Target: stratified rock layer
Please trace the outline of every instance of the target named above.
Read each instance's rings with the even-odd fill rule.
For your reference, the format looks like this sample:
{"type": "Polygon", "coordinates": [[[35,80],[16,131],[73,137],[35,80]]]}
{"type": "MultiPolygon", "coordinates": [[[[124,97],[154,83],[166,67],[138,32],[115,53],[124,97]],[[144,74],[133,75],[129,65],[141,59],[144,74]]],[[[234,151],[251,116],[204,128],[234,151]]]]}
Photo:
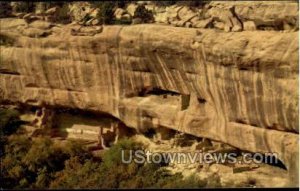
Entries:
{"type": "Polygon", "coordinates": [[[0,84],[0,101],[17,102],[40,106],[66,107],[108,113],[123,121],[128,126],[143,131],[161,126],[227,143],[240,149],[255,152],[276,152],[291,173],[291,179],[295,186],[298,174],[298,51],[298,32],[259,31],[227,32],[206,29],[180,28],[159,25],[105,26],[102,32],[93,34],[95,36],[71,36],[72,25],[62,26],[55,26],[49,29],[39,29],[42,34],[36,38],[25,34],[33,32],[22,19],[1,19],[1,37],[5,43],[1,47],[0,84]]]}

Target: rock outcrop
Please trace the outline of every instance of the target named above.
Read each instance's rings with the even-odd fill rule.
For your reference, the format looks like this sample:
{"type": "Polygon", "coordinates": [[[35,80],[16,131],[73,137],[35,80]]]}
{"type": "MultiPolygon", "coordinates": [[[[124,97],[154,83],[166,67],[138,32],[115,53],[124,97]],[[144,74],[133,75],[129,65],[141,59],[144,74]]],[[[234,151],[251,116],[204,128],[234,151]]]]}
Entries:
{"type": "MultiPolygon", "coordinates": [[[[298,185],[298,141],[299,137],[298,84],[298,32],[262,31],[244,31],[236,33],[206,29],[184,28],[151,24],[127,26],[105,26],[98,34],[71,36],[72,25],[59,26],[48,29],[51,33],[33,38],[25,32],[20,33],[19,29],[27,30],[23,19],[0,19],[1,31],[0,99],[3,104],[9,102],[26,104],[44,107],[48,106],[74,108],[110,114],[119,119],[128,126],[143,132],[150,128],[165,127],[193,135],[223,142],[243,150],[254,152],[276,152],[289,171],[293,185],[298,185]],[[10,43],[6,43],[8,38],[10,43]]],[[[235,12],[243,13],[244,18],[254,17],[255,13],[244,12],[236,6],[235,12]]],[[[239,27],[241,22],[229,26],[231,32],[239,27]]],[[[30,27],[36,27],[33,23],[30,27]]]]}
{"type": "MultiPolygon", "coordinates": [[[[257,2],[219,1],[212,1],[201,7],[190,7],[176,4],[174,5],[165,7],[153,6],[148,5],[147,8],[155,12],[154,16],[157,23],[169,24],[180,27],[207,28],[214,28],[223,30],[227,32],[231,31],[234,32],[239,32],[245,30],[249,30],[249,21],[250,23],[255,26],[254,30],[298,30],[298,7],[296,2],[274,2],[276,1],[268,2],[257,2]],[[221,28],[220,25],[224,25],[221,28]]],[[[250,27],[251,31],[254,27],[250,27]]]]}

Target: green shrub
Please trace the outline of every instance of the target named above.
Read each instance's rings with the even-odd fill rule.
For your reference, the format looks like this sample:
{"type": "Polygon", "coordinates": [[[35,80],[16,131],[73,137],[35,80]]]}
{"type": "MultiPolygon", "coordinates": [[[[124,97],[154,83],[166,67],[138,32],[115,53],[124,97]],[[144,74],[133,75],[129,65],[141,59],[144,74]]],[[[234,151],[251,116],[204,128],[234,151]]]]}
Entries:
{"type": "Polygon", "coordinates": [[[98,179],[99,173],[100,162],[94,162],[91,160],[87,160],[83,162],[78,158],[80,157],[74,156],[76,157],[71,157],[69,160],[65,161],[65,167],[63,170],[56,173],[55,178],[50,184],[50,188],[67,188],[71,189],[78,188],[96,188],[97,182],[101,181],[101,179],[98,179]]]}
{"type": "Polygon", "coordinates": [[[0,123],[1,135],[4,136],[13,134],[17,130],[21,123],[20,117],[19,119],[20,114],[17,110],[13,109],[10,109],[0,108],[0,123]]]}
{"type": "Polygon", "coordinates": [[[0,45],[5,46],[12,46],[13,45],[15,40],[7,35],[3,34],[0,34],[0,45]]]}
{"type": "Polygon", "coordinates": [[[4,156],[1,156],[1,178],[1,182],[4,183],[3,188],[17,188],[23,185],[28,187],[28,181],[26,177],[27,176],[29,175],[26,170],[23,166],[22,161],[22,159],[30,149],[32,143],[31,142],[28,138],[27,136],[13,135],[11,135],[7,140],[5,144],[4,156]]]}
{"type": "MultiPolygon", "coordinates": [[[[126,153],[124,154],[127,155],[128,155],[130,150],[134,151],[143,149],[141,144],[132,141],[132,140],[125,138],[121,140],[117,143],[118,144],[113,145],[110,149],[106,151],[103,157],[103,162],[106,167],[110,168],[115,165],[122,165],[122,158],[121,154],[122,150],[126,153]]],[[[128,156],[124,156],[126,157],[128,156]]]]}
{"type": "Polygon", "coordinates": [[[3,18],[11,15],[12,9],[11,4],[10,6],[10,2],[0,2],[0,8],[1,6],[0,11],[0,18],[3,18]]]}
{"type": "Polygon", "coordinates": [[[170,6],[176,4],[176,1],[154,1],[155,5],[160,6],[170,6]]]}
{"type": "Polygon", "coordinates": [[[97,19],[101,22],[105,24],[113,24],[114,18],[114,10],[116,6],[116,3],[114,2],[108,1],[104,1],[102,2],[96,2],[92,5],[95,7],[99,8],[101,10],[98,12],[97,19]]]}
{"type": "MultiPolygon", "coordinates": [[[[1,157],[2,163],[2,177],[4,183],[3,188],[47,188],[54,181],[56,173],[65,169],[66,161],[75,158],[80,162],[83,163],[91,158],[91,154],[80,145],[73,142],[68,143],[63,147],[54,144],[50,138],[46,138],[40,137],[33,140],[26,136],[22,135],[10,135],[5,144],[5,155],[1,157]]],[[[72,171],[73,175],[74,171],[72,171]]]]}
{"type": "Polygon", "coordinates": [[[76,141],[71,141],[71,140],[66,143],[66,144],[63,148],[64,152],[70,157],[68,158],[76,157],[78,158],[81,163],[87,159],[92,159],[93,155],[85,148],[84,148],[80,142],[76,141]]]}
{"type": "Polygon", "coordinates": [[[116,9],[117,8],[125,8],[125,7],[127,3],[126,1],[106,1],[100,2],[94,1],[92,2],[91,3],[92,7],[97,8],[101,9],[100,10],[97,16],[97,20],[98,18],[100,22],[106,24],[131,24],[131,19],[123,19],[117,20],[114,16],[114,12],[116,9]]]}
{"type": "Polygon", "coordinates": [[[35,3],[33,2],[28,1],[26,2],[18,2],[16,5],[15,10],[16,12],[20,12],[27,13],[34,12],[35,8],[35,3]]]}
{"type": "Polygon", "coordinates": [[[61,23],[66,24],[71,22],[71,18],[69,12],[70,11],[68,5],[69,4],[64,3],[66,4],[62,4],[64,5],[58,9],[57,17],[57,21],[61,23]]]}
{"type": "Polygon", "coordinates": [[[125,139],[121,140],[104,153],[101,160],[96,160],[87,150],[82,147],[80,143],[70,142],[63,146],[59,146],[55,144],[48,138],[44,138],[40,137],[33,140],[25,136],[17,135],[11,135],[8,139],[5,149],[5,155],[3,159],[3,168],[1,180],[4,188],[57,188],[61,189],[96,188],[185,188],[196,188],[205,186],[206,184],[200,181],[195,177],[184,179],[182,175],[178,173],[172,176],[169,171],[162,167],[166,164],[158,164],[152,163],[146,164],[137,164],[133,162],[129,164],[122,163],[121,158],[121,151],[124,150],[128,154],[129,150],[138,150],[143,149],[142,145],[129,139],[125,139]]]}
{"type": "Polygon", "coordinates": [[[176,4],[182,6],[197,7],[202,6],[209,1],[205,1],[199,0],[201,1],[176,1],[176,4]]]}
{"type": "Polygon", "coordinates": [[[134,14],[133,18],[140,18],[142,21],[142,23],[146,23],[153,22],[154,19],[152,11],[146,9],[144,5],[138,5],[138,6],[135,11],[134,14]]]}
{"type": "Polygon", "coordinates": [[[119,20],[116,20],[115,19],[114,24],[119,25],[128,25],[132,23],[132,20],[130,19],[117,19],[119,20]]]}
{"type": "Polygon", "coordinates": [[[207,182],[203,180],[201,180],[197,177],[194,175],[190,175],[190,176],[175,182],[172,184],[166,184],[165,188],[202,188],[207,186],[207,182]]]}

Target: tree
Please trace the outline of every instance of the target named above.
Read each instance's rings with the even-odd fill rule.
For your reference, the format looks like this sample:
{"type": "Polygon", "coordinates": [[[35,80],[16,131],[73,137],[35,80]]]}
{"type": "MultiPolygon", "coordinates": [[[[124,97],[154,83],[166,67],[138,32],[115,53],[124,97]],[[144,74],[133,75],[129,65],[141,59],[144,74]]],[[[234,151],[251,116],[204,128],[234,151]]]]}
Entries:
{"type": "Polygon", "coordinates": [[[0,2],[0,18],[2,18],[10,16],[12,11],[12,6],[11,8],[10,2],[0,2]]]}
{"type": "Polygon", "coordinates": [[[0,127],[2,135],[10,135],[14,133],[22,123],[19,117],[20,115],[20,113],[15,109],[8,109],[0,108],[0,127]]]}
{"type": "Polygon", "coordinates": [[[17,2],[15,6],[15,10],[16,12],[20,12],[27,13],[34,12],[36,4],[33,2],[28,1],[24,2],[17,2]]]}
{"type": "Polygon", "coordinates": [[[100,10],[97,15],[97,19],[99,19],[99,21],[105,24],[113,24],[114,20],[114,11],[116,6],[116,2],[108,1],[104,1],[102,2],[96,2],[92,4],[95,7],[100,9],[100,10]]]}
{"type": "Polygon", "coordinates": [[[153,16],[152,11],[146,9],[144,5],[138,5],[138,6],[135,11],[134,14],[133,18],[140,18],[142,22],[142,23],[146,23],[153,22],[154,21],[154,17],[153,16]]]}

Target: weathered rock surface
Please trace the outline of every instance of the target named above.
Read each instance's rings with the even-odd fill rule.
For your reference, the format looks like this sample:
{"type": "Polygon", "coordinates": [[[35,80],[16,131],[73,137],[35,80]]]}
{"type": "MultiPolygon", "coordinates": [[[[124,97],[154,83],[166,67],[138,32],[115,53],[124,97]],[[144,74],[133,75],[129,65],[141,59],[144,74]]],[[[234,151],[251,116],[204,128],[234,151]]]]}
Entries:
{"type": "MultiPolygon", "coordinates": [[[[139,18],[143,20],[142,23],[154,23],[168,24],[179,27],[208,28],[214,28],[228,32],[239,32],[245,30],[274,30],[279,31],[284,30],[289,31],[293,30],[295,31],[299,30],[298,5],[296,1],[266,1],[260,2],[218,1],[214,1],[202,3],[202,6],[193,7],[179,3],[172,5],[162,6],[164,5],[158,5],[154,2],[149,1],[147,2],[132,2],[128,3],[122,7],[115,7],[113,16],[110,19],[126,24],[131,23],[132,18],[136,18],[135,11],[139,6],[144,5],[146,10],[150,11],[151,19],[139,18]]],[[[101,24],[100,20],[96,21],[98,13],[102,11],[89,2],[75,2],[69,3],[64,7],[52,7],[46,11],[45,3],[41,2],[36,4],[35,13],[31,13],[25,17],[28,22],[39,19],[54,22],[58,22],[69,23],[71,19],[75,23],[88,26],[101,24]],[[61,18],[65,13],[66,18],[61,18]]],[[[20,2],[13,2],[10,7],[9,3],[1,3],[0,7],[3,6],[3,11],[0,11],[0,17],[6,17],[12,15],[19,17],[22,11],[20,2]],[[14,14],[10,14],[12,8],[14,14]]],[[[136,20],[133,24],[140,24],[136,20]]]]}
{"type": "Polygon", "coordinates": [[[70,34],[72,25],[62,26],[56,33],[40,38],[31,38],[30,31],[21,34],[17,28],[25,24],[17,19],[0,19],[2,41],[7,38],[15,40],[12,44],[1,43],[0,86],[0,101],[42,106],[66,107],[108,113],[121,120],[128,126],[141,131],[162,126],[198,136],[224,142],[240,149],[255,152],[276,152],[287,167],[294,185],[298,179],[298,135],[299,131],[298,106],[298,32],[254,31],[245,31],[237,33],[218,31],[211,29],[178,28],[169,26],[152,25],[116,26],[105,26],[101,32],[91,36],[74,36],[70,34]]]}
{"type": "MultiPolygon", "coordinates": [[[[192,156],[186,158],[186,162],[181,162],[184,161],[183,157],[177,157],[173,155],[173,159],[169,159],[169,164],[166,168],[170,170],[171,174],[177,173],[181,173],[185,178],[195,174],[199,179],[205,183],[207,187],[215,187],[218,185],[222,187],[275,187],[286,187],[289,183],[288,173],[284,169],[264,164],[257,165],[255,162],[251,161],[246,164],[241,164],[237,163],[235,164],[223,162],[217,163],[218,162],[204,163],[195,153],[207,154],[210,151],[205,151],[201,148],[196,148],[192,147],[200,144],[204,145],[208,144],[210,148],[209,150],[224,147],[223,151],[228,154],[233,152],[228,149],[229,145],[213,141],[208,142],[208,138],[201,141],[197,140],[192,136],[187,137],[180,136],[176,136],[178,132],[176,134],[168,138],[168,140],[159,139],[157,135],[152,138],[148,138],[142,135],[138,134],[131,137],[134,141],[140,142],[144,145],[146,150],[158,153],[181,153],[192,154],[192,156]],[[195,144],[191,146],[183,145],[181,144],[187,141],[191,141],[195,144]],[[182,145],[172,144],[172,142],[178,142],[182,145]],[[215,181],[219,181],[217,185],[215,181]]],[[[236,158],[241,163],[241,155],[236,158]]],[[[223,157],[224,160],[225,153],[223,157]]]]}
{"type": "MultiPolygon", "coordinates": [[[[218,24],[216,28],[227,31],[239,32],[244,30],[243,22],[251,21],[255,23],[255,30],[298,30],[298,7],[297,3],[292,1],[286,2],[275,1],[263,2],[255,1],[257,2],[221,1],[214,1],[206,3],[203,7],[194,7],[192,8],[187,6],[175,5],[165,7],[153,6],[146,6],[150,11],[151,9],[154,13],[155,22],[159,23],[170,24],[174,26],[185,27],[187,22],[191,22],[193,28],[207,28],[205,23],[209,21],[216,21],[223,24],[225,26],[220,28],[218,24]]],[[[245,30],[249,30],[248,25],[245,30]]],[[[254,30],[252,26],[250,30],[254,30]]]]}

